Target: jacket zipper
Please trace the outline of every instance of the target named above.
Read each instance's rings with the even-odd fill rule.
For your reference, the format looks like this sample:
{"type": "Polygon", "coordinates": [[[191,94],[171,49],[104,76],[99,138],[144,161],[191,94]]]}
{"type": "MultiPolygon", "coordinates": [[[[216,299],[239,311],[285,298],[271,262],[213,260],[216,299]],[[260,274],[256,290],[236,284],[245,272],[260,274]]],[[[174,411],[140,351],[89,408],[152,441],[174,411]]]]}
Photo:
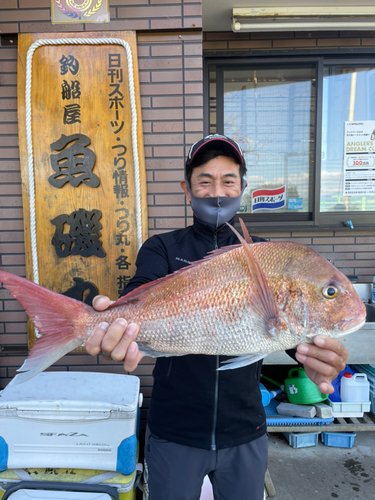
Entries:
{"type": "Polygon", "coordinates": [[[219,356],[216,356],[216,367],[215,388],[214,404],[213,421],[213,425],[211,443],[211,451],[215,451],[216,449],[216,427],[217,421],[218,399],[219,377],[219,370],[218,372],[219,364],[219,356]]]}
{"type": "Polygon", "coordinates": [[[217,231],[215,231],[213,236],[214,242],[214,248],[215,250],[219,248],[218,246],[218,242],[217,231]]]}
{"type": "MultiPolygon", "coordinates": [[[[211,441],[211,450],[214,451],[216,450],[216,428],[217,420],[218,398],[219,375],[218,367],[219,369],[219,356],[216,356],[216,366],[215,387],[214,404],[213,421],[213,425],[211,441]]],[[[215,250],[219,248],[218,245],[217,231],[215,231],[213,236],[214,242],[214,248],[215,250]]]]}

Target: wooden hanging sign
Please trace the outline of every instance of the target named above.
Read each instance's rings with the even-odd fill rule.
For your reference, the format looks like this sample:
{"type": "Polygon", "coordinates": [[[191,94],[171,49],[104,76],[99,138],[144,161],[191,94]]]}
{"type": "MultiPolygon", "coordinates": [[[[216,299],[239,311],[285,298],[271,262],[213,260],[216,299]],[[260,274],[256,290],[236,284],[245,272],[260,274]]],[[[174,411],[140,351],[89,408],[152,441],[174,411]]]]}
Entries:
{"type": "MultiPolygon", "coordinates": [[[[138,74],[136,37],[134,32],[85,33],[20,34],[18,49],[18,116],[25,234],[26,268],[27,278],[55,291],[89,302],[95,294],[107,295],[113,299],[118,297],[134,273],[137,250],[147,237],[147,212],[146,181],[138,74]]],[[[29,321],[29,347],[35,339],[33,327],[29,321]]]]}

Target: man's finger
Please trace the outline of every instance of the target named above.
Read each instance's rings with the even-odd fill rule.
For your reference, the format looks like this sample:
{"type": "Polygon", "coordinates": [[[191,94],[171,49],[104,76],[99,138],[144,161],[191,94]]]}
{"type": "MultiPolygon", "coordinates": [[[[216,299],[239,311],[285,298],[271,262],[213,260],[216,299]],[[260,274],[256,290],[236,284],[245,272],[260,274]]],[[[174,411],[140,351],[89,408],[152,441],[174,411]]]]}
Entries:
{"type": "Polygon", "coordinates": [[[85,345],[86,351],[91,355],[96,355],[100,353],[102,349],[101,345],[105,335],[108,329],[109,325],[107,322],[102,322],[97,326],[96,326],[88,339],[86,340],[85,345]]]}
{"type": "Polygon", "coordinates": [[[317,384],[320,392],[327,395],[332,394],[333,394],[334,390],[334,388],[332,384],[327,381],[324,380],[323,382],[317,384]]]}
{"type": "Polygon", "coordinates": [[[341,357],[347,359],[348,355],[348,352],[342,343],[337,339],[328,337],[318,336],[313,339],[315,345],[323,349],[330,350],[335,352],[341,357]]]}
{"type": "Polygon", "coordinates": [[[128,372],[131,372],[135,370],[142,358],[143,358],[144,354],[139,351],[138,345],[136,342],[132,342],[129,346],[125,359],[124,364],[124,370],[128,372]]]}
{"type": "Polygon", "coordinates": [[[127,327],[125,331],[112,351],[111,354],[112,359],[117,361],[121,361],[125,359],[128,349],[136,337],[139,331],[139,326],[134,323],[130,323],[127,327]]]}
{"type": "Polygon", "coordinates": [[[309,347],[308,350],[297,349],[296,358],[298,354],[298,361],[305,365],[309,366],[312,368],[317,368],[320,372],[319,368],[324,366],[324,372],[321,372],[325,375],[328,375],[328,371],[336,374],[335,376],[343,370],[344,370],[346,365],[342,358],[335,352],[317,348],[309,347]]]}
{"type": "Polygon", "coordinates": [[[107,296],[98,295],[93,298],[92,305],[93,308],[98,311],[102,311],[108,308],[108,306],[114,302],[110,300],[107,296]]]}
{"type": "Polygon", "coordinates": [[[331,394],[334,392],[334,388],[332,384],[331,383],[331,379],[326,377],[320,373],[313,369],[307,366],[305,366],[305,370],[306,374],[318,387],[320,391],[324,394],[331,394]]]}
{"type": "Polygon", "coordinates": [[[125,332],[128,325],[127,321],[123,318],[118,318],[112,322],[107,331],[103,339],[101,348],[102,352],[111,353],[111,357],[113,351],[117,345],[120,341],[125,332]]]}
{"type": "Polygon", "coordinates": [[[337,372],[337,367],[319,359],[313,357],[300,355],[298,350],[296,354],[296,359],[303,364],[305,369],[307,367],[317,372],[317,376],[319,375],[329,380],[333,380],[339,372],[337,372]]]}
{"type": "Polygon", "coordinates": [[[308,358],[314,358],[323,362],[332,367],[337,373],[336,375],[345,369],[348,353],[344,346],[336,339],[328,339],[320,337],[320,338],[316,340],[317,344],[302,344],[297,347],[298,359],[301,363],[305,364],[308,358]],[[321,340],[323,340],[323,345],[321,341],[321,340]]]}

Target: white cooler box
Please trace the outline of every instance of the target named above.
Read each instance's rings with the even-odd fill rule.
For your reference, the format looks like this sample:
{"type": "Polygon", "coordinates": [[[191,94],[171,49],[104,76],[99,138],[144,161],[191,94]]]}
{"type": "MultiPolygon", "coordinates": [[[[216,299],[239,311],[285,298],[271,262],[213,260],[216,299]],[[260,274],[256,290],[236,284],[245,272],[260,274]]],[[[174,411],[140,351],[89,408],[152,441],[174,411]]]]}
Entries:
{"type": "Polygon", "coordinates": [[[135,470],[136,462],[139,413],[142,397],[139,391],[139,380],[136,376],[85,372],[49,372],[43,373],[20,385],[8,385],[0,394],[0,472],[6,469],[39,468],[69,468],[117,471],[124,475],[129,475],[135,470]]]}

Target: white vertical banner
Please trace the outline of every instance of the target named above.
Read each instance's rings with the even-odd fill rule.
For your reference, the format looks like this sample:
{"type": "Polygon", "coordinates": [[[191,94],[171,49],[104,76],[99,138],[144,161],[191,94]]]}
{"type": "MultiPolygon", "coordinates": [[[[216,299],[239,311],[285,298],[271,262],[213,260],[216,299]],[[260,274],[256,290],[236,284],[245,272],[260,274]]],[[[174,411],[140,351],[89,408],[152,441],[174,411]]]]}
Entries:
{"type": "Polygon", "coordinates": [[[344,172],[343,195],[348,196],[371,195],[375,195],[375,121],[345,121],[344,144],[344,161],[343,168],[344,172]]]}

